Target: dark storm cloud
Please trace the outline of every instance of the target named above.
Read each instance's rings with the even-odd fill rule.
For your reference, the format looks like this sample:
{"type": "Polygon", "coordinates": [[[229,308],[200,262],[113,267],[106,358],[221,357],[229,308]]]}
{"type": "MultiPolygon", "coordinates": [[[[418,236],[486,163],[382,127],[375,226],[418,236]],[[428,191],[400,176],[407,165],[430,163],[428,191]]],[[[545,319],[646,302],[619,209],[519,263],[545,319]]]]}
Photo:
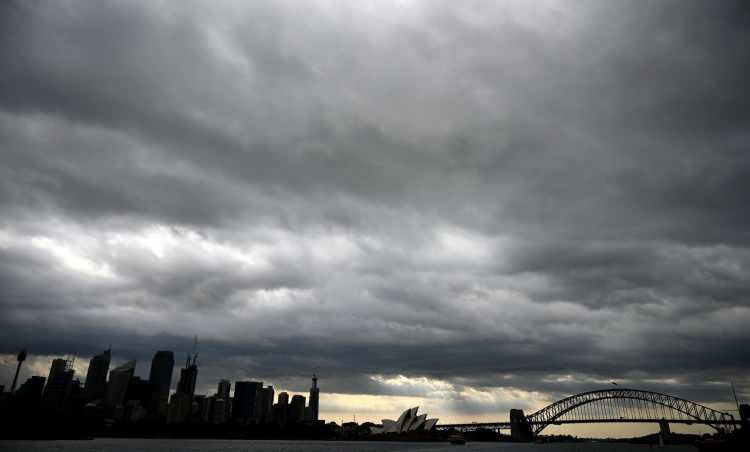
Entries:
{"type": "MultiPolygon", "coordinates": [[[[745,83],[750,66],[750,14],[742,2],[478,3],[433,2],[378,5],[283,2],[231,3],[4,2],[0,16],[0,259],[1,353],[27,346],[40,356],[74,352],[87,356],[112,343],[118,357],[146,361],[155,348],[189,349],[193,333],[201,337],[202,378],[260,378],[301,391],[313,369],[327,376],[329,390],[352,394],[435,396],[448,381],[455,395],[471,388],[535,391],[552,398],[616,380],[712,402],[723,398],[719,383],[734,378],[747,393],[748,339],[750,168],[746,156],[750,103],[745,83]]],[[[504,405],[486,405],[454,395],[457,410],[481,413],[504,405]]]]}

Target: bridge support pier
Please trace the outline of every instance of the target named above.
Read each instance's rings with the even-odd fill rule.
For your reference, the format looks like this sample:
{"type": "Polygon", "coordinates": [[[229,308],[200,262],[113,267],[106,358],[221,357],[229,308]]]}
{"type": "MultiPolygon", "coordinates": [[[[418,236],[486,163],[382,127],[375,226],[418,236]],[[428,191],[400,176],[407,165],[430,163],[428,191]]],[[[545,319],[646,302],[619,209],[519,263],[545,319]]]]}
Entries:
{"type": "Polygon", "coordinates": [[[668,423],[665,419],[661,419],[659,422],[660,431],[659,436],[661,445],[668,444],[671,438],[671,431],[668,423]]]}
{"type": "Polygon", "coordinates": [[[511,439],[518,442],[530,442],[532,439],[532,429],[523,411],[519,409],[510,409],[511,439]]]}

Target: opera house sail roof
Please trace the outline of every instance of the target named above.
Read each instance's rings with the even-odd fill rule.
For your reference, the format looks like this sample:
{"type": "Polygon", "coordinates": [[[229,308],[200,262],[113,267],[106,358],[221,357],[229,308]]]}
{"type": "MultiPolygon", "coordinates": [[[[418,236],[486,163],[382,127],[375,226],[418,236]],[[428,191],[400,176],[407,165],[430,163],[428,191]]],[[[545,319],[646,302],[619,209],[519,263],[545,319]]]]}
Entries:
{"type": "Polygon", "coordinates": [[[433,429],[437,423],[438,419],[428,419],[426,414],[418,415],[418,407],[414,407],[406,410],[399,416],[398,420],[382,419],[382,427],[371,427],[371,433],[376,434],[394,434],[418,431],[429,431],[433,429]]]}

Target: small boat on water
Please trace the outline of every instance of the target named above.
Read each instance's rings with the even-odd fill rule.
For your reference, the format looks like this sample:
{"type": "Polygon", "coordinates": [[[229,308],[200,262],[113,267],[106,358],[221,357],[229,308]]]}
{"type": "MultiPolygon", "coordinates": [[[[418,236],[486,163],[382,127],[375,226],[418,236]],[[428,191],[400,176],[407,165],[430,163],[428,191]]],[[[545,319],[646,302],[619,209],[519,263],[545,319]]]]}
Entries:
{"type": "Polygon", "coordinates": [[[455,445],[462,445],[466,444],[466,440],[463,435],[452,435],[448,437],[448,439],[449,443],[455,445]]]}

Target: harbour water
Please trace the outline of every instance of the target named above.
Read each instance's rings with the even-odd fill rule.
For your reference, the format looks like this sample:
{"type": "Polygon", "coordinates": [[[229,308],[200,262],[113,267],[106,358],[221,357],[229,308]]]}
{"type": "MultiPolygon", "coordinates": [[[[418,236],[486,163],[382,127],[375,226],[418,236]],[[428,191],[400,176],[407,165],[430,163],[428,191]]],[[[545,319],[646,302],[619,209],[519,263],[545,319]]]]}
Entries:
{"type": "MultiPolygon", "coordinates": [[[[0,450],[7,452],[399,452],[422,451],[436,452],[461,450],[511,452],[521,451],[532,452],[542,451],[555,452],[561,451],[572,452],[630,452],[655,450],[648,445],[641,445],[617,443],[565,443],[543,444],[508,443],[470,443],[460,446],[455,446],[445,443],[356,442],[332,441],[282,441],[206,440],[146,439],[116,439],[106,438],[87,441],[16,441],[0,442],[0,450]]],[[[695,447],[687,445],[674,445],[660,450],[669,451],[697,451],[695,447]]]]}

